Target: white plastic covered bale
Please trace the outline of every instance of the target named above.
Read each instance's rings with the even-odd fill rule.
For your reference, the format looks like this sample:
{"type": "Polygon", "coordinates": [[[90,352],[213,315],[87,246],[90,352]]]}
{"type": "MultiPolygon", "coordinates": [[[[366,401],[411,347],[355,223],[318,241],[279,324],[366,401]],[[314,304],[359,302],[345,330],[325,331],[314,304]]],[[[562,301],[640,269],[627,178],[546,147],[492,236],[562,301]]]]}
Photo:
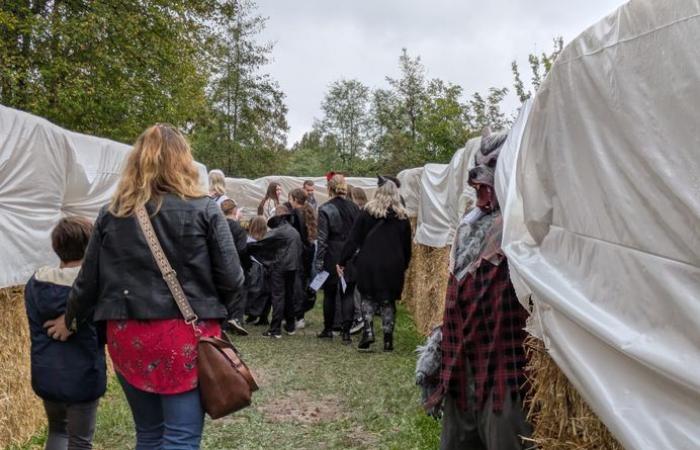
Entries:
{"type": "Polygon", "coordinates": [[[515,175],[522,209],[510,218],[519,216],[524,233],[507,234],[504,245],[511,267],[531,293],[544,341],[553,359],[616,438],[628,449],[700,449],[700,204],[700,108],[700,1],[639,0],[630,2],[582,34],[563,50],[534,100],[520,150],[515,175]]]}
{"type": "MultiPolygon", "coordinates": [[[[34,271],[41,265],[57,264],[58,260],[51,248],[50,232],[60,218],[69,215],[79,215],[94,218],[102,206],[107,204],[117,185],[125,159],[132,147],[128,145],[105,139],[71,132],[55,125],[42,118],[0,105],[0,250],[0,288],[24,284],[34,271]]],[[[206,167],[197,163],[203,189],[208,186],[206,167]]]]}

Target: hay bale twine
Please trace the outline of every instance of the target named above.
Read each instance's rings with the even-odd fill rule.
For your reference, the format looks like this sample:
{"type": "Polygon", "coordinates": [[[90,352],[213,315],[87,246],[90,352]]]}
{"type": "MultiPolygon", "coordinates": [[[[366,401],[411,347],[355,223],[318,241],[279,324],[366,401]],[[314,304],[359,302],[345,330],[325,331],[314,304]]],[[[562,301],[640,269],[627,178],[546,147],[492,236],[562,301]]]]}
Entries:
{"type": "Polygon", "coordinates": [[[30,361],[30,338],[24,303],[23,288],[12,288],[0,289],[0,365],[1,369],[0,374],[0,448],[24,442],[38,431],[45,423],[44,411],[40,401],[31,388],[30,361]]]}
{"type": "Polygon", "coordinates": [[[533,435],[530,440],[539,448],[547,450],[598,450],[602,449],[617,450],[624,449],[615,439],[606,427],[593,412],[546,351],[543,342],[530,335],[525,342],[528,361],[526,371],[530,387],[526,402],[528,417],[534,427],[533,435]]]}

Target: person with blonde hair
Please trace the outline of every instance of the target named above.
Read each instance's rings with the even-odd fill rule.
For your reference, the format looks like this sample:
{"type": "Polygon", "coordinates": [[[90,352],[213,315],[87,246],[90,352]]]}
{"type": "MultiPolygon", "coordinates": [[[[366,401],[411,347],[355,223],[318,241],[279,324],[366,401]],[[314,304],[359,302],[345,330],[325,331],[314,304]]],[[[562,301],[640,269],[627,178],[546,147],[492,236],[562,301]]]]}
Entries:
{"type": "Polygon", "coordinates": [[[393,334],[396,310],[395,301],[401,298],[406,271],[410,262],[412,233],[406,210],[402,204],[397,184],[389,178],[381,176],[378,179],[378,187],[373,200],[368,203],[360,213],[349,235],[338,262],[338,273],[342,275],[349,260],[354,257],[357,285],[362,297],[362,308],[364,319],[364,327],[359,349],[366,351],[375,340],[373,322],[375,312],[381,309],[382,325],[384,336],[384,351],[393,351],[393,334]]]}
{"type": "Polygon", "coordinates": [[[351,344],[350,331],[353,318],[353,297],[354,285],[350,282],[344,292],[336,269],[343,247],[359,211],[357,205],[347,199],[348,188],[344,175],[332,173],[327,174],[328,186],[328,193],[331,199],[319,207],[318,218],[317,253],[314,267],[316,274],[326,270],[330,275],[323,286],[324,296],[324,328],[318,336],[320,338],[333,338],[333,328],[336,309],[336,298],[340,298],[342,330],[342,339],[344,344],[351,344]]]}
{"type": "Polygon", "coordinates": [[[204,422],[204,414],[198,389],[197,355],[197,336],[222,336],[222,323],[234,313],[238,293],[244,280],[233,239],[220,208],[201,190],[190,147],[183,135],[172,125],[157,124],[145,130],[135,142],[111,202],[99,212],[86,252],[83,264],[70,293],[65,314],[48,325],[48,334],[61,341],[95,321],[105,322],[107,344],[117,376],[130,406],[136,429],[136,449],[164,449],[199,448],[204,422]],[[136,216],[145,210],[160,243],[199,321],[191,324],[185,322],[150,250],[136,216]]]}
{"type": "Polygon", "coordinates": [[[225,177],[224,172],[218,169],[214,169],[209,172],[209,196],[213,199],[219,204],[226,198],[226,192],[225,177]]]}

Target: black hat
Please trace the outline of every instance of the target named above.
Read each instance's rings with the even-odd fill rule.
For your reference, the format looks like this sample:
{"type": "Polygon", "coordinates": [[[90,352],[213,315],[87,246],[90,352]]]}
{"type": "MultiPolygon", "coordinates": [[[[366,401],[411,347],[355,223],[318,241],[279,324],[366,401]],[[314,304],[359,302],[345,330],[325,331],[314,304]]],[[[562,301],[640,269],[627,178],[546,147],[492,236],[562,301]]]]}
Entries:
{"type": "Polygon", "coordinates": [[[400,181],[396,177],[388,175],[379,175],[377,176],[378,180],[378,187],[380,187],[384,185],[387,181],[391,181],[395,184],[397,188],[401,188],[401,184],[400,181]]]}

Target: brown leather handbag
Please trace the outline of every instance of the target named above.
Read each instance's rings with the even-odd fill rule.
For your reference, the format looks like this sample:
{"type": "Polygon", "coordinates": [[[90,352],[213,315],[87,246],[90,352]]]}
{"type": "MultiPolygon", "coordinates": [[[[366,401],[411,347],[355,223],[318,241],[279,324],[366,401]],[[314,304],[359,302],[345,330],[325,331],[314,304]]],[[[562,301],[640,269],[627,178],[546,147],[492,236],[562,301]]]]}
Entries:
{"type": "Polygon", "coordinates": [[[198,360],[197,365],[201,400],[205,410],[212,419],[220,418],[251,405],[252,393],[259,388],[252,373],[240,357],[241,356],[225,334],[221,338],[213,337],[202,337],[195,325],[198,318],[191,306],[178,280],[175,272],[164,254],[145,207],[140,207],[135,210],[136,217],[153,256],[174,299],[187,324],[191,325],[198,339],[198,360]]]}

